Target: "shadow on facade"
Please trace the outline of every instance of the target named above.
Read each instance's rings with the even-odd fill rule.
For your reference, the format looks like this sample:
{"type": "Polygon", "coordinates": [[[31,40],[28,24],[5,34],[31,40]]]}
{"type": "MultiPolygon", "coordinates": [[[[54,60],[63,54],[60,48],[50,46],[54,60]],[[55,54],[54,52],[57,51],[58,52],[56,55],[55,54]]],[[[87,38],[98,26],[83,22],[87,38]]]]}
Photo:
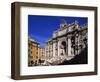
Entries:
{"type": "Polygon", "coordinates": [[[87,56],[88,51],[87,48],[88,50],[87,46],[79,55],[77,55],[72,59],[67,61],[67,60],[57,65],[65,65],[78,64],[88,64],[88,59],[87,61],[88,57],[88,54],[87,56]]]}

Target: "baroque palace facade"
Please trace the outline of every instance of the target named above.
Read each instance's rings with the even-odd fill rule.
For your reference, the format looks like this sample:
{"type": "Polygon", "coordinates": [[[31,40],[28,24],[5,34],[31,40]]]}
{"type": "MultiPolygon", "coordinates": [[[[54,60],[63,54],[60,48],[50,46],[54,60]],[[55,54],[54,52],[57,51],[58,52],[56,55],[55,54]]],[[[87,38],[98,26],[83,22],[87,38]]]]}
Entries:
{"type": "Polygon", "coordinates": [[[62,20],[62,22],[57,30],[54,31],[52,37],[48,40],[46,41],[45,52],[46,54],[45,55],[46,59],[45,57],[46,61],[48,61],[50,63],[54,63],[55,61],[59,61],[54,64],[60,63],[65,60],[69,60],[73,58],[75,56],[80,54],[83,49],[87,47],[87,30],[88,32],[87,27],[87,25],[85,24],[81,26],[80,27],[77,21],[76,21],[70,24],[67,24],[65,20],[62,20]]]}

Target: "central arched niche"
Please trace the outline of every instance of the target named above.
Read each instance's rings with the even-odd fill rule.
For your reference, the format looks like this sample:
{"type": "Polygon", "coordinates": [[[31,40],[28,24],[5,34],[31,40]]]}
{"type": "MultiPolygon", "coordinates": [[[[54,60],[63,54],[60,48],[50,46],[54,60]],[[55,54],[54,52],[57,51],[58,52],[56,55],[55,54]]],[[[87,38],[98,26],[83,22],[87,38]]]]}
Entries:
{"type": "Polygon", "coordinates": [[[63,47],[65,54],[66,52],[66,42],[64,41],[62,41],[61,44],[63,47]]]}

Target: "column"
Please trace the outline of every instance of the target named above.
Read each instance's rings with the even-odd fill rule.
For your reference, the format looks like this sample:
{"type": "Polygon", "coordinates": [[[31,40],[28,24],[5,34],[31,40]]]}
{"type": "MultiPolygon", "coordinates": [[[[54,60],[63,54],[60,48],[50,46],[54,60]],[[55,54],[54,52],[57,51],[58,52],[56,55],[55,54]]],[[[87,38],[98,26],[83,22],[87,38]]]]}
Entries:
{"type": "Polygon", "coordinates": [[[68,38],[68,56],[71,56],[71,39],[69,35],[68,38]]]}
{"type": "Polygon", "coordinates": [[[66,54],[68,57],[68,35],[66,38],[66,54]]]}
{"type": "Polygon", "coordinates": [[[61,45],[60,40],[58,40],[58,47],[57,45],[58,49],[58,56],[60,56],[60,43],[61,45]]]}
{"type": "Polygon", "coordinates": [[[53,57],[55,57],[55,45],[56,47],[55,41],[53,41],[53,57]]]}

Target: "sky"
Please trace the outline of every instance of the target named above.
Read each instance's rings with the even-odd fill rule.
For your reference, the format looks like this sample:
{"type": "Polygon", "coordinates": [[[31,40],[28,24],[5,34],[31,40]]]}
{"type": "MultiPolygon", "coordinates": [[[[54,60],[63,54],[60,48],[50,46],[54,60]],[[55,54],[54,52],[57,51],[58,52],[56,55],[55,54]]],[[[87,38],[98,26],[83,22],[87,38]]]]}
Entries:
{"type": "Polygon", "coordinates": [[[67,17],[61,16],[49,16],[35,15],[28,15],[28,36],[29,36],[35,40],[36,42],[40,43],[41,46],[44,46],[46,41],[50,38],[52,37],[53,32],[57,29],[58,29],[62,19],[63,19],[69,24],[75,21],[78,21],[79,25],[87,24],[88,22],[88,18],[86,17],[69,17],[65,16],[67,17]]]}

